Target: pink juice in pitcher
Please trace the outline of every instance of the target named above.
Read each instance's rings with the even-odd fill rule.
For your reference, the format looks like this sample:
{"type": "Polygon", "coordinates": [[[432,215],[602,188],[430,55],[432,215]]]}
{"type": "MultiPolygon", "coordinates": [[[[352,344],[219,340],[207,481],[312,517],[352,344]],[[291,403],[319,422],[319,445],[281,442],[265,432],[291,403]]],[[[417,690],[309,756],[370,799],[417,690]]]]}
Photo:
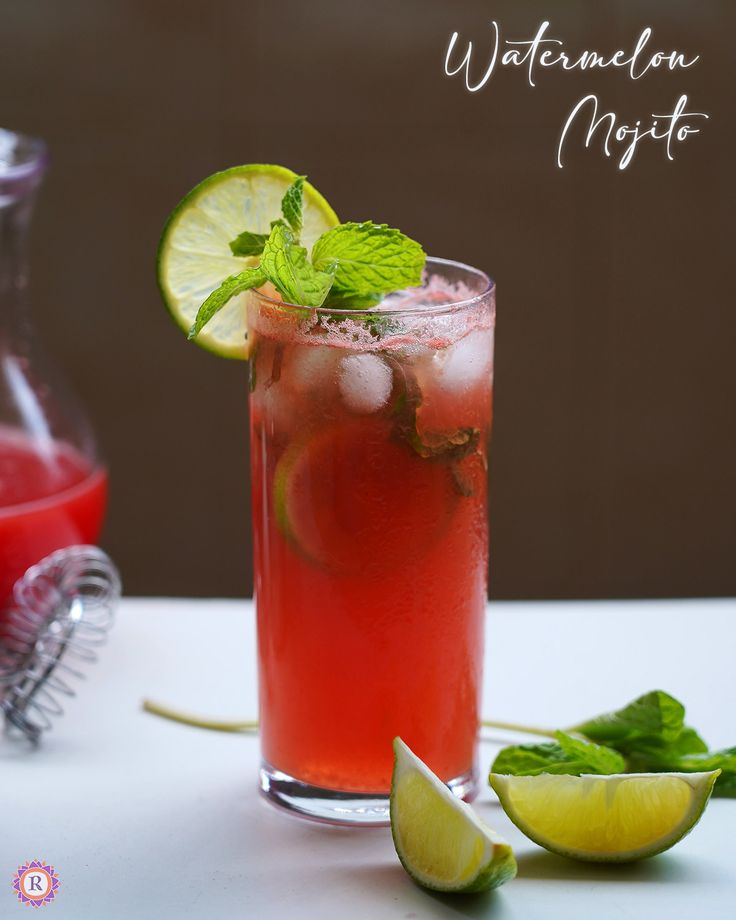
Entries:
{"type": "Polygon", "coordinates": [[[30,307],[28,253],[29,231],[34,202],[46,168],[46,149],[43,141],[0,128],[0,627],[7,618],[2,615],[13,603],[13,585],[26,570],[54,551],[71,545],[95,543],[99,535],[106,503],[107,473],[99,458],[94,438],[84,413],[46,358],[35,332],[30,307]]]}
{"type": "Polygon", "coordinates": [[[23,433],[7,427],[0,427],[0,610],[8,604],[15,580],[30,566],[52,551],[68,545],[95,542],[101,529],[107,495],[107,474],[103,467],[93,468],[77,451],[61,442],[50,441],[46,450],[40,452],[38,444],[23,433]]]}

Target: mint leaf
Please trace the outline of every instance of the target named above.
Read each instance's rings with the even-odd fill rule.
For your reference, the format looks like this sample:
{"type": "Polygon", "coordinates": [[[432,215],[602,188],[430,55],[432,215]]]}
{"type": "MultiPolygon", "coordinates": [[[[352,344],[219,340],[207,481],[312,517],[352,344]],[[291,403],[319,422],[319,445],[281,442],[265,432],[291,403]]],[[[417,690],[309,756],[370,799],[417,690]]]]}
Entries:
{"type": "Polygon", "coordinates": [[[490,772],[495,773],[527,776],[532,775],[537,775],[544,772],[557,772],[554,768],[555,764],[566,762],[566,758],[559,744],[552,742],[508,746],[502,749],[496,757],[491,766],[490,772]]]}
{"type": "Polygon", "coordinates": [[[668,769],[684,772],[697,772],[721,769],[722,771],[715,784],[713,795],[723,797],[736,797],[736,746],[716,751],[710,751],[685,755],[676,760],[677,766],[668,769]]]}
{"type": "Polygon", "coordinates": [[[267,277],[274,285],[287,303],[311,307],[318,307],[322,305],[333,282],[333,274],[329,271],[317,271],[308,260],[307,250],[303,247],[296,245],[293,233],[282,223],[275,223],[264,248],[260,267],[267,277]]]}
{"type": "MultiPolygon", "coordinates": [[[[333,287],[323,305],[324,309],[333,309],[337,311],[365,311],[382,300],[382,294],[356,295],[352,296],[336,294],[333,287]]],[[[391,333],[398,332],[401,328],[401,323],[389,313],[373,312],[362,312],[355,315],[354,320],[363,322],[369,331],[375,338],[380,339],[391,333]]],[[[336,313],[332,315],[334,321],[339,322],[344,318],[336,313]]]]}
{"type": "Polygon", "coordinates": [[[695,753],[702,753],[708,750],[707,744],[693,728],[685,726],[680,733],[674,740],[667,742],[667,746],[670,751],[679,755],[695,753]]]}
{"type": "Polygon", "coordinates": [[[346,297],[386,293],[406,287],[416,286],[420,283],[426,258],[421,246],[399,231],[385,225],[368,221],[360,223],[344,223],[326,232],[315,242],[312,252],[314,268],[327,270],[334,265],[334,294],[346,297]]]}
{"type": "MultiPolygon", "coordinates": [[[[412,449],[423,459],[444,460],[453,464],[477,451],[480,440],[480,429],[472,427],[462,427],[450,432],[424,432],[420,435],[417,422],[417,412],[422,402],[422,393],[414,371],[410,365],[398,361],[389,353],[384,353],[384,359],[392,367],[398,395],[392,409],[395,435],[409,444],[412,449]]],[[[472,488],[459,477],[457,469],[452,469],[458,491],[463,495],[472,495],[472,488]]],[[[378,313],[371,315],[386,320],[390,319],[390,315],[378,313]]]]}
{"type": "Polygon", "coordinates": [[[303,187],[306,176],[298,176],[289,187],[283,197],[281,205],[282,213],[285,220],[293,231],[298,240],[303,226],[303,187]]]}
{"type": "Polygon", "coordinates": [[[462,459],[477,450],[480,438],[480,432],[479,428],[465,427],[450,433],[440,433],[426,432],[420,436],[415,429],[409,436],[409,441],[414,450],[423,458],[447,458],[455,460],[462,459]]]}
{"type": "Polygon", "coordinates": [[[684,730],[684,706],[677,700],[663,691],[657,690],[641,696],[620,710],[598,716],[573,727],[572,730],[584,735],[594,741],[607,743],[624,752],[637,746],[637,742],[644,738],[657,740],[667,743],[674,742],[684,730]]]}
{"type": "Polygon", "coordinates": [[[736,798],[736,773],[730,773],[722,772],[717,778],[712,793],[713,797],[730,798],[736,798]]]}
{"type": "MultiPolygon", "coordinates": [[[[343,310],[366,309],[374,306],[382,300],[382,294],[373,292],[366,294],[356,295],[342,294],[334,290],[334,287],[330,292],[323,306],[343,310]]],[[[372,314],[373,318],[381,314],[372,314]]]]}
{"type": "Polygon", "coordinates": [[[569,760],[569,766],[580,765],[580,772],[590,772],[603,774],[624,772],[625,764],[624,758],[616,751],[611,748],[576,738],[569,734],[562,731],[556,731],[555,736],[562,750],[569,760]]]}
{"type": "Polygon", "coordinates": [[[664,747],[657,749],[648,748],[632,751],[627,758],[627,770],[634,772],[701,772],[719,769],[723,771],[716,781],[713,794],[722,797],[736,797],[736,747],[715,751],[704,750],[681,754],[674,750],[664,747]]]}
{"type": "Polygon", "coordinates": [[[575,738],[564,732],[559,731],[554,734],[558,741],[552,742],[518,745],[507,747],[501,750],[491,766],[491,772],[526,776],[537,775],[543,773],[579,775],[583,773],[606,774],[623,772],[626,765],[622,756],[610,748],[575,738]]]}
{"type": "Polygon", "coordinates": [[[380,339],[392,334],[398,334],[403,328],[400,321],[388,314],[378,312],[376,313],[369,313],[360,317],[367,327],[369,331],[376,339],[380,339]]]}
{"type": "MultiPolygon", "coordinates": [[[[701,754],[708,751],[707,745],[694,729],[685,727],[675,739],[670,741],[654,738],[645,737],[637,740],[635,746],[629,741],[622,744],[630,764],[630,769],[640,772],[651,772],[675,770],[674,764],[684,755],[701,754]]],[[[615,747],[620,743],[608,742],[615,747]]]]}
{"type": "Polygon", "coordinates": [[[719,769],[723,770],[715,784],[713,796],[736,797],[736,748],[729,748],[719,751],[708,751],[706,744],[696,730],[684,724],[685,708],[679,701],[661,690],[643,695],[622,709],[615,712],[602,715],[576,726],[574,730],[596,741],[603,742],[625,755],[627,772],[698,772],[719,769]]]}
{"type": "Polygon", "coordinates": [[[580,724],[569,731],[585,735],[590,741],[582,741],[568,732],[555,732],[556,743],[517,745],[503,749],[494,762],[491,772],[533,776],[540,772],[558,773],[595,772],[602,773],[636,772],[704,772],[718,769],[722,771],[714,786],[713,796],[736,798],[736,747],[708,752],[707,745],[694,728],[684,725],[685,710],[680,702],[663,691],[651,691],[616,712],[604,714],[580,724]]]}
{"type": "Polygon", "coordinates": [[[267,279],[266,275],[258,266],[230,276],[217,288],[210,294],[200,307],[188,334],[190,340],[196,337],[202,329],[230,299],[247,290],[264,284],[267,279]]]}
{"type": "Polygon", "coordinates": [[[268,238],[268,234],[261,234],[248,231],[244,231],[228,244],[234,256],[240,256],[244,257],[260,255],[268,238]]]}

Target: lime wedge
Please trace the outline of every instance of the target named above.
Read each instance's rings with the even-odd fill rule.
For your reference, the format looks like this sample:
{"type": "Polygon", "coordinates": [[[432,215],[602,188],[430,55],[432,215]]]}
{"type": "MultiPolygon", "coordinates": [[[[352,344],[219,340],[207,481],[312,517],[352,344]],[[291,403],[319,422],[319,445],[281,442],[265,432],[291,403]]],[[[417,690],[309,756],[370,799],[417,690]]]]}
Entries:
{"type": "Polygon", "coordinates": [[[448,787],[416,756],[399,737],[393,743],[395,759],[390,800],[390,818],[394,844],[401,863],[413,880],[423,887],[443,892],[476,892],[496,888],[516,875],[517,866],[511,846],[481,822],[468,805],[455,797],[448,787]]]}
{"type": "Polygon", "coordinates": [[[720,770],[701,773],[622,774],[576,776],[543,774],[528,776],[491,774],[489,780],[508,816],[524,834],[541,846],[558,854],[585,861],[610,862],[628,862],[655,855],[670,848],[687,834],[700,819],[720,770]]]}
{"type": "MultiPolygon", "coordinates": [[[[166,223],[158,249],[157,270],[159,286],[164,300],[174,320],[184,332],[188,332],[202,302],[227,277],[257,263],[259,259],[233,257],[228,244],[244,230],[269,234],[271,221],[281,216],[281,199],[297,174],[281,166],[256,164],[235,167],[216,173],[199,183],[176,207],[166,223]]],[[[194,341],[206,349],[222,357],[245,359],[249,356],[246,315],[247,293],[234,297],[208,324],[194,341]]],[[[325,200],[313,186],[305,182],[302,242],[309,249],[322,233],[338,224],[338,218],[325,200]]]]}

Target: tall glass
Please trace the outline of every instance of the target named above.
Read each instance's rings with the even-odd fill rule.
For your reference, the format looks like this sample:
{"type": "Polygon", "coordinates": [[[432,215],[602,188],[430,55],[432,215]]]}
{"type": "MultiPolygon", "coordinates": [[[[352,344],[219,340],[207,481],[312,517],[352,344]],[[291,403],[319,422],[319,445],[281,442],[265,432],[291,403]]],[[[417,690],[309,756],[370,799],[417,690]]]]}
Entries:
{"type": "Polygon", "coordinates": [[[387,823],[393,738],[398,735],[463,799],[476,793],[476,755],[487,583],[487,445],[491,422],[495,289],[486,274],[461,264],[431,258],[423,286],[391,296],[378,311],[339,311],[289,306],[256,292],[249,299],[249,324],[256,338],[251,363],[251,449],[262,759],[261,788],[270,800],[300,814],[331,822],[372,824],[387,823]]]}

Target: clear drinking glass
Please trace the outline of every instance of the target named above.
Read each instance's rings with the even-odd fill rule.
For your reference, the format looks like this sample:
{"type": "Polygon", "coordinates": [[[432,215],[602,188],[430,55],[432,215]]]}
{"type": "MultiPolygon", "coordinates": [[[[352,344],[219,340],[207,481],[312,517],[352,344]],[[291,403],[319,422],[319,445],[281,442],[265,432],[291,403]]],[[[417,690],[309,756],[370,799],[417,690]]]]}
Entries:
{"type": "Polygon", "coordinates": [[[398,734],[461,798],[472,798],[477,789],[476,756],[487,581],[487,445],[491,422],[495,288],[485,273],[458,263],[430,258],[423,286],[389,296],[377,310],[340,311],[289,306],[254,291],[249,300],[249,325],[256,342],[251,361],[251,450],[262,757],[261,789],[270,800],[298,813],[329,822],[373,824],[387,823],[393,739],[398,734]]]}
{"type": "Polygon", "coordinates": [[[0,129],[0,639],[4,622],[3,611],[10,603],[13,583],[30,566],[54,550],[73,544],[96,542],[105,508],[107,475],[100,462],[92,433],[83,411],[42,353],[31,320],[28,293],[27,239],[35,196],[46,168],[46,150],[41,140],[0,129]]]}

